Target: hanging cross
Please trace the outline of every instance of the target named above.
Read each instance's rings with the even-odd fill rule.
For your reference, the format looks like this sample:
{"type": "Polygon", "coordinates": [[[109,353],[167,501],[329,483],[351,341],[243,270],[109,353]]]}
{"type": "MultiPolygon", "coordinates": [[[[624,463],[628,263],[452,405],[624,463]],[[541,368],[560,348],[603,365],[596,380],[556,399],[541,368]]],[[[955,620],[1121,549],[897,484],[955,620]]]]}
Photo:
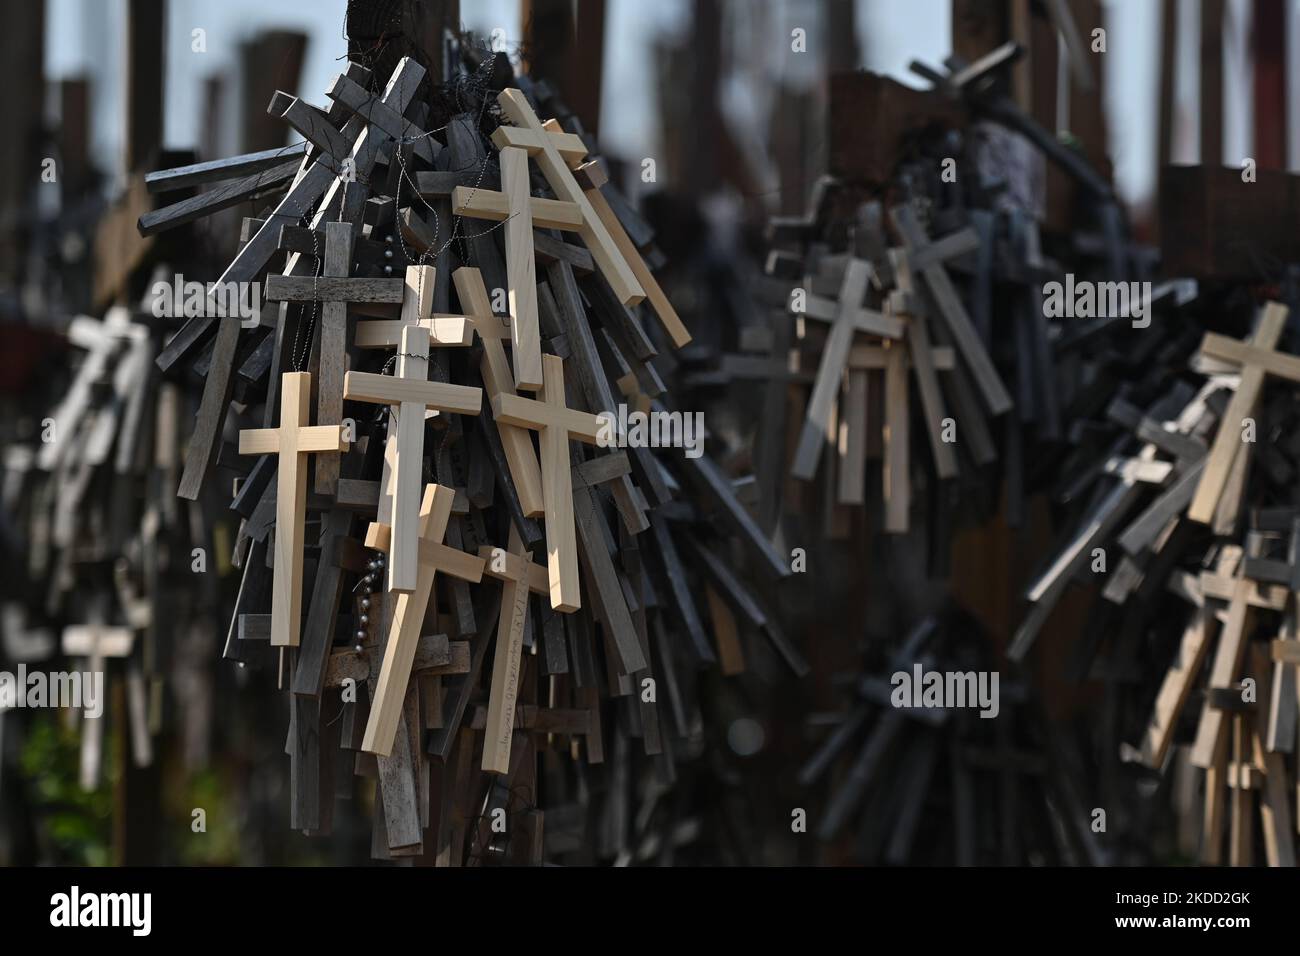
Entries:
{"type": "Polygon", "coordinates": [[[865,260],[850,257],[841,283],[838,302],[807,293],[805,317],[831,323],[831,329],[823,349],[791,473],[804,480],[810,480],[815,473],[826,438],[826,431],[835,399],[845,372],[853,337],[856,332],[865,332],[893,339],[901,338],[905,330],[904,323],[862,306],[871,272],[871,265],[865,260]]]}
{"type": "Polygon", "coordinates": [[[517,698],[523,635],[527,619],[529,592],[549,593],[549,582],[544,568],[533,563],[513,524],[510,529],[509,550],[485,546],[480,549],[480,557],[484,559],[486,573],[501,579],[503,583],[481,767],[483,771],[503,775],[509,772],[511,746],[517,698]]]}
{"type": "MultiPolygon", "coordinates": [[[[480,366],[480,374],[490,402],[500,395],[515,393],[515,384],[503,343],[510,334],[510,319],[493,315],[485,285],[478,269],[461,266],[452,276],[462,308],[467,312],[467,321],[478,334],[483,350],[480,366]]],[[[540,467],[529,431],[497,420],[496,425],[524,517],[535,517],[545,512],[540,467]]]]}
{"type": "Polygon", "coordinates": [[[969,250],[971,237],[962,232],[931,242],[926,236],[911,204],[894,207],[891,214],[895,225],[903,239],[912,270],[920,273],[936,304],[939,318],[945,323],[961,354],[963,360],[972,373],[990,414],[996,416],[1008,411],[1012,406],[1011,399],[965,309],[946,271],[944,262],[955,255],[969,250]]]}
{"type": "MultiPolygon", "coordinates": [[[[419,554],[417,583],[411,591],[398,594],[361,750],[387,757],[391,752],[423,623],[432,593],[436,574],[440,571],[474,583],[481,580],[483,561],[442,544],[450,516],[454,490],[444,485],[430,484],[425,487],[419,514],[419,554]]],[[[367,534],[367,546],[377,548],[391,542],[391,531],[373,524],[367,534]]]]}
{"type": "Polygon", "coordinates": [[[1241,342],[1208,332],[1202,342],[1201,353],[1206,356],[1241,365],[1241,380],[1219,426],[1188,513],[1189,520],[1207,525],[1213,520],[1238,454],[1249,455],[1248,443],[1242,440],[1243,421],[1253,416],[1267,375],[1274,375],[1300,382],[1300,359],[1273,351],[1283,331],[1288,313],[1286,306],[1272,301],[1266,307],[1250,342],[1241,342]]]}
{"type": "Polygon", "coordinates": [[[395,457],[391,514],[387,515],[394,530],[393,552],[389,565],[389,591],[408,592],[414,588],[418,579],[416,521],[422,476],[425,408],[477,416],[483,403],[481,388],[427,381],[430,337],[426,328],[415,323],[425,314],[423,296],[416,295],[404,304],[403,319],[409,323],[402,327],[396,377],[349,371],[344,380],[344,399],[398,406],[396,435],[390,439],[395,457]]]}
{"type": "Polygon", "coordinates": [[[429,346],[433,326],[421,324],[428,319],[432,324],[434,271],[427,264],[407,267],[395,378],[367,372],[348,372],[343,379],[343,399],[397,406],[395,433],[390,431],[385,460],[393,463],[393,504],[390,514],[380,514],[393,528],[393,553],[389,562],[389,591],[410,592],[420,576],[416,566],[417,545],[416,518],[419,514],[421,473],[424,462],[424,428],[425,408],[476,416],[482,405],[482,389],[429,381],[429,346]]]}
{"type": "Polygon", "coordinates": [[[408,326],[416,326],[427,330],[429,345],[441,347],[468,347],[472,342],[473,329],[466,315],[433,312],[433,303],[437,274],[435,267],[424,265],[407,266],[403,281],[402,308],[399,318],[361,321],[357,323],[354,343],[359,348],[367,349],[400,347],[403,329],[408,326]]]}
{"type": "Polygon", "coordinates": [[[349,443],[340,425],[308,426],[312,375],[303,371],[282,374],[280,420],[279,428],[244,430],[239,434],[239,454],[244,455],[278,454],[273,598],[271,646],[298,646],[301,621],[301,594],[306,507],[306,454],[345,451],[349,443]]]}
{"type": "Polygon", "coordinates": [[[578,577],[569,450],[569,438],[595,444],[604,421],[596,415],[568,408],[566,403],[562,360],[558,356],[544,355],[543,360],[544,381],[540,401],[503,393],[492,399],[493,413],[499,422],[539,431],[551,605],[553,609],[566,612],[577,611],[581,606],[578,577]]]}
{"type": "Polygon", "coordinates": [[[542,124],[519,89],[506,88],[497,95],[502,112],[515,126],[500,126],[491,137],[498,149],[521,147],[534,158],[558,200],[577,204],[581,213],[580,235],[620,302],[628,306],[637,304],[646,296],[644,291],[571,171],[586,157],[587,150],[579,137],[562,131],[554,120],[542,124]]]}
{"type": "Polygon", "coordinates": [[[453,192],[453,212],[457,215],[504,222],[507,282],[516,388],[536,392],[542,385],[540,337],[536,295],[535,254],[533,243],[533,226],[579,232],[582,224],[582,209],[573,202],[532,197],[526,150],[504,147],[499,155],[502,187],[500,192],[479,187],[456,186],[453,192]]]}

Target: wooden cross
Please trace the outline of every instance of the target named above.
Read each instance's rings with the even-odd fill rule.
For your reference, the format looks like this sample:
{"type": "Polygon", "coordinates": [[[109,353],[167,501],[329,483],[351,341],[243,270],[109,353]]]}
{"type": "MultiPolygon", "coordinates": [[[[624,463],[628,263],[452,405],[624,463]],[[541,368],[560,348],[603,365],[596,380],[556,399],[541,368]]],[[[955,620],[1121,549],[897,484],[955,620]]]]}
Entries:
{"type": "Polygon", "coordinates": [[[895,226],[902,235],[912,270],[920,273],[936,304],[940,319],[944,322],[955,341],[962,358],[971,371],[990,414],[996,416],[1008,411],[1012,406],[1011,398],[1000,378],[953,285],[944,265],[945,260],[961,252],[969,251],[969,238],[960,233],[932,242],[927,238],[912,206],[904,205],[894,208],[891,213],[895,226]]]}
{"type": "Polygon", "coordinates": [[[1266,375],[1271,374],[1300,382],[1300,358],[1273,352],[1285,326],[1288,310],[1281,303],[1271,302],[1266,306],[1257,328],[1249,342],[1241,342],[1207,332],[1200,351],[1206,356],[1241,365],[1240,382],[1219,426],[1188,514],[1189,520],[1208,525],[1214,518],[1238,454],[1249,455],[1249,450],[1241,435],[1242,421],[1254,415],[1266,375]]]}
{"type": "Polygon", "coordinates": [[[533,563],[516,530],[511,526],[509,551],[488,546],[480,548],[480,557],[485,561],[485,572],[502,580],[503,585],[481,766],[483,771],[503,775],[509,772],[511,744],[515,719],[523,635],[527,619],[529,592],[549,593],[548,577],[543,567],[533,563]]]}
{"type": "Polygon", "coordinates": [[[69,625],[62,632],[61,645],[64,655],[88,658],[91,672],[103,671],[106,658],[124,658],[130,655],[134,640],[134,633],[130,627],[116,627],[99,624],[69,625]]]}
{"type": "Polygon", "coordinates": [[[862,306],[872,268],[865,259],[849,258],[842,281],[838,303],[809,293],[806,297],[806,317],[831,322],[831,329],[821,355],[812,395],[807,407],[806,418],[795,455],[792,474],[806,481],[813,477],[826,439],[826,429],[847,363],[853,337],[856,332],[865,332],[893,339],[900,339],[906,330],[903,323],[862,306]]]}
{"type": "Polygon", "coordinates": [[[502,112],[515,126],[500,126],[492,135],[493,143],[500,149],[519,147],[535,158],[544,176],[560,201],[576,204],[580,211],[581,225],[578,232],[620,302],[628,306],[637,304],[645,297],[645,293],[619,249],[572,173],[586,156],[586,148],[579,137],[562,131],[554,121],[541,123],[520,90],[507,87],[497,95],[502,112]]]}
{"type": "MultiPolygon", "coordinates": [[[[88,673],[85,677],[92,680],[94,674],[105,672],[105,658],[125,658],[131,655],[135,634],[130,627],[111,627],[100,624],[70,625],[63,630],[61,642],[63,654],[88,658],[88,673]]],[[[101,761],[104,720],[85,715],[90,721],[83,726],[79,769],[80,783],[83,789],[90,790],[97,786],[101,761]]],[[[103,686],[107,693],[107,680],[103,686]]]]}
{"type": "MultiPolygon", "coordinates": [[[[515,383],[505,353],[503,341],[510,333],[509,319],[494,316],[482,277],[478,269],[461,266],[452,276],[462,308],[467,312],[467,320],[479,337],[483,351],[480,367],[481,377],[490,401],[503,394],[515,394],[515,383]]],[[[496,425],[524,517],[536,517],[544,512],[540,465],[528,430],[497,421],[496,425]]]]}
{"type": "MultiPolygon", "coordinates": [[[[398,593],[361,750],[386,756],[391,752],[424,619],[438,570],[474,584],[481,580],[484,561],[441,543],[447,528],[455,493],[451,487],[429,483],[425,488],[419,514],[418,578],[413,591],[398,593]]],[[[367,547],[382,549],[391,543],[391,529],[372,523],[367,535],[367,547]]]]}
{"type": "Polygon", "coordinates": [[[279,428],[242,430],[239,437],[239,454],[244,455],[278,454],[274,570],[274,588],[272,602],[272,647],[298,646],[301,621],[301,595],[306,508],[306,454],[346,451],[348,441],[340,425],[308,426],[311,376],[303,371],[282,374],[280,420],[279,428]]]}
{"type": "Polygon", "coordinates": [[[510,326],[516,385],[519,389],[536,392],[542,385],[540,330],[537,310],[535,253],[533,242],[533,226],[573,231],[581,230],[583,210],[574,203],[531,196],[526,150],[507,147],[500,152],[502,191],[472,186],[456,186],[452,192],[453,212],[458,215],[505,223],[507,291],[511,321],[510,326]]]}
{"type": "Polygon", "coordinates": [[[543,385],[540,401],[506,393],[495,396],[492,400],[493,414],[499,422],[539,431],[551,605],[553,609],[568,612],[581,608],[574,525],[572,480],[568,444],[570,437],[595,445],[603,423],[598,416],[566,407],[562,358],[546,354],[543,358],[543,385]]]}
{"type": "Polygon", "coordinates": [[[57,432],[55,440],[41,446],[36,455],[37,468],[51,470],[68,456],[76,454],[78,442],[74,440],[78,427],[92,401],[94,386],[107,372],[110,361],[121,346],[142,328],[131,323],[129,310],[115,306],[107,312],[102,323],[84,315],[73,318],[67,329],[67,337],[70,343],[89,352],[82,362],[66,394],[50,417],[55,421],[57,432]]]}
{"type": "Polygon", "coordinates": [[[421,325],[409,324],[403,327],[396,377],[351,371],[344,378],[344,399],[398,406],[396,437],[390,439],[395,455],[392,512],[389,516],[394,538],[388,587],[390,591],[409,592],[415,588],[419,575],[417,567],[417,537],[415,517],[418,513],[423,460],[425,408],[477,416],[482,406],[482,390],[474,387],[427,381],[429,334],[421,325]]]}

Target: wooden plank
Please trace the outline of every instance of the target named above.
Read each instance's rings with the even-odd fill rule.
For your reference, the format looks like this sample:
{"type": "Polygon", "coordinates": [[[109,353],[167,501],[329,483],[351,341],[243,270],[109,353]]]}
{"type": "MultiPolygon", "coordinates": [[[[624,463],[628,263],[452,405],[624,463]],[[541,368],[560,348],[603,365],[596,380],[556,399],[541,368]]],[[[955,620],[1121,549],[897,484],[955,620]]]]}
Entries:
{"type": "MultiPolygon", "coordinates": [[[[342,423],[343,379],[346,372],[347,344],[347,306],[344,302],[330,301],[322,305],[319,344],[320,353],[317,376],[317,425],[336,425],[342,423]]],[[[347,276],[350,270],[352,249],[352,230],[348,223],[330,222],[325,227],[325,250],[323,270],[325,276],[347,276]]],[[[314,489],[319,494],[332,496],[336,492],[341,459],[338,455],[322,454],[316,462],[314,489]]]]}
{"type": "MultiPolygon", "coordinates": [[[[1241,440],[1242,420],[1253,416],[1264,383],[1265,369],[1256,365],[1249,365],[1243,368],[1239,385],[1220,423],[1196,492],[1188,511],[1188,520],[1207,525],[1213,519],[1237,455],[1249,455],[1249,450],[1241,440]]],[[[1279,340],[1286,321],[1287,308],[1277,303],[1268,303],[1250,343],[1257,348],[1271,350],[1279,340]]]]}
{"type": "MultiPolygon", "coordinates": [[[[1245,655],[1248,635],[1248,624],[1251,607],[1247,599],[1249,584],[1243,580],[1236,584],[1211,668],[1208,687],[1228,689],[1237,681],[1245,655]]],[[[1227,734],[1224,724],[1225,712],[1207,705],[1202,712],[1195,741],[1191,751],[1191,761],[1197,766],[1208,769],[1213,766],[1216,750],[1227,734]]]]}

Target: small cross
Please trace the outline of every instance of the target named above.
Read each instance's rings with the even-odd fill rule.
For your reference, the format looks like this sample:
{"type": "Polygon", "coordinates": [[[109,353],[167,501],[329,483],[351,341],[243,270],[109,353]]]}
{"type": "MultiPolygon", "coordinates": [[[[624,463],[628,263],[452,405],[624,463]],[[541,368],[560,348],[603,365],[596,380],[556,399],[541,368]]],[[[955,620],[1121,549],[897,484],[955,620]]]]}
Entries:
{"type": "Polygon", "coordinates": [[[400,347],[403,329],[407,326],[417,326],[427,330],[429,345],[440,347],[467,347],[472,343],[473,329],[468,316],[433,312],[433,299],[437,276],[436,269],[431,266],[408,266],[403,281],[402,310],[398,319],[369,320],[357,322],[354,343],[359,348],[367,349],[400,347]]]}
{"type": "Polygon", "coordinates": [[[542,384],[540,334],[536,295],[535,255],[533,244],[533,225],[568,230],[578,230],[582,222],[580,208],[575,203],[531,197],[526,150],[506,147],[500,153],[502,192],[458,185],[453,191],[453,212],[457,215],[504,222],[507,281],[516,387],[535,392],[542,384]]]}
{"type": "MultiPolygon", "coordinates": [[[[105,671],[105,658],[124,658],[130,656],[134,639],[133,631],[127,627],[108,627],[100,624],[66,626],[62,634],[62,651],[69,656],[80,656],[88,658],[89,677],[105,671]]],[[[90,722],[84,726],[81,744],[79,774],[81,786],[87,790],[94,789],[98,783],[103,734],[103,721],[86,715],[90,722]]]]}
{"type": "MultiPolygon", "coordinates": [[[[480,581],[484,564],[480,559],[442,544],[450,516],[454,490],[444,485],[430,484],[425,487],[419,514],[419,541],[418,578],[412,591],[398,594],[361,750],[386,756],[391,752],[424,619],[438,570],[471,582],[480,581]]],[[[390,532],[380,525],[372,524],[367,536],[367,546],[378,548],[391,541],[390,532]]]]}
{"type": "Polygon", "coordinates": [[[474,387],[427,381],[429,334],[421,325],[409,324],[403,327],[396,377],[349,371],[344,378],[344,399],[398,406],[396,435],[389,438],[396,458],[390,523],[394,530],[393,554],[389,564],[389,591],[408,592],[414,588],[418,577],[415,520],[418,508],[423,457],[425,408],[477,416],[482,403],[482,390],[474,387]]]}
{"type": "Polygon", "coordinates": [[[340,425],[309,426],[311,375],[303,371],[282,374],[280,421],[279,428],[240,431],[238,452],[242,455],[278,454],[274,572],[271,643],[274,647],[298,646],[301,621],[301,595],[306,507],[306,454],[316,452],[343,452],[349,444],[340,425]]]}
{"type": "Polygon", "coordinates": [[[862,306],[871,272],[871,265],[863,259],[849,258],[841,285],[838,301],[832,301],[809,293],[806,297],[806,317],[831,323],[831,330],[823,349],[792,469],[795,476],[808,481],[814,476],[826,438],[826,429],[847,363],[853,337],[856,332],[865,332],[893,339],[901,338],[906,330],[902,322],[862,306]]]}
{"type": "Polygon", "coordinates": [[[1271,374],[1300,382],[1300,358],[1277,353],[1273,351],[1283,331],[1288,313],[1286,306],[1271,301],[1266,307],[1255,332],[1249,342],[1244,343],[1208,332],[1202,343],[1202,355],[1241,364],[1240,383],[1221,421],[1188,514],[1189,520],[1202,524],[1212,522],[1238,453],[1249,455],[1248,443],[1241,440],[1242,421],[1254,415],[1266,375],[1271,374]]]}
{"type": "Polygon", "coordinates": [[[576,204],[580,211],[581,225],[578,231],[619,301],[628,306],[638,304],[645,296],[645,292],[571,171],[586,157],[586,149],[579,137],[563,132],[554,121],[540,122],[521,91],[507,87],[498,94],[498,101],[503,113],[515,126],[500,126],[492,135],[493,143],[500,149],[519,146],[535,159],[558,200],[576,204]]]}
{"type": "Polygon", "coordinates": [[[972,373],[990,414],[996,416],[1012,408],[1012,401],[965,309],[946,271],[944,261],[954,255],[969,250],[969,242],[959,242],[951,236],[932,242],[927,238],[912,206],[902,205],[891,210],[894,223],[902,236],[913,269],[919,272],[935,301],[940,318],[946,325],[957,345],[963,360],[972,373]]]}
{"type": "MultiPolygon", "coordinates": [[[[505,352],[503,341],[509,334],[509,319],[493,314],[485,286],[479,270],[471,267],[460,267],[452,276],[462,308],[467,312],[467,321],[478,334],[483,350],[480,366],[481,377],[490,401],[499,395],[515,393],[515,384],[505,352]]],[[[501,440],[507,463],[525,517],[535,517],[544,513],[541,473],[532,439],[527,430],[498,421],[496,425],[501,440]]]]}
{"type": "Polygon", "coordinates": [[[581,607],[573,513],[572,482],[568,444],[570,437],[595,445],[604,422],[596,415],[568,408],[566,404],[562,358],[551,355],[543,355],[543,385],[540,401],[503,393],[492,398],[493,414],[499,422],[539,431],[551,605],[553,609],[571,613],[581,607]]]}

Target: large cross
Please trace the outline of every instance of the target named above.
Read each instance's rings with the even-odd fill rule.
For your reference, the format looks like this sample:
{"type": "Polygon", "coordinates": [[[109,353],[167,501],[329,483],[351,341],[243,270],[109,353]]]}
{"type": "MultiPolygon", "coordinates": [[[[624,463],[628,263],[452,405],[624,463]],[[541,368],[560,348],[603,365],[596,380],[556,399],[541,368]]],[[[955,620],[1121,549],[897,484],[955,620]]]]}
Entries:
{"type": "Polygon", "coordinates": [[[856,332],[865,332],[893,339],[900,339],[905,331],[904,323],[862,306],[871,273],[871,265],[865,260],[850,257],[846,266],[837,302],[807,293],[805,317],[831,323],[831,328],[822,352],[806,417],[795,454],[792,475],[809,481],[815,473],[826,438],[826,430],[847,364],[853,338],[856,332]]]}
{"type": "Polygon", "coordinates": [[[506,393],[493,397],[492,408],[497,420],[508,424],[539,431],[551,606],[558,611],[577,611],[581,605],[578,577],[570,464],[568,441],[572,438],[592,444],[597,442],[603,423],[599,416],[566,407],[562,359],[546,354],[543,358],[543,385],[540,401],[506,393]]]}
{"type": "MultiPolygon", "coordinates": [[[[426,408],[477,416],[482,405],[482,390],[474,387],[427,381],[430,338],[427,329],[415,323],[403,326],[396,377],[349,371],[344,380],[344,399],[398,406],[395,453],[392,514],[387,516],[394,530],[393,550],[389,565],[389,591],[408,592],[414,589],[418,578],[416,516],[418,512],[422,472],[425,414],[426,408]]],[[[414,321],[415,316],[404,309],[404,319],[414,321]]]]}
{"type": "MultiPolygon", "coordinates": [[[[419,537],[418,578],[412,591],[398,594],[361,750],[386,756],[391,752],[422,627],[437,572],[442,571],[464,580],[479,582],[484,563],[478,558],[442,544],[450,516],[454,490],[444,485],[429,484],[425,488],[420,508],[418,529],[419,537]]],[[[379,525],[372,525],[367,537],[367,547],[383,548],[390,533],[379,525]]]]}
{"type": "Polygon", "coordinates": [[[273,646],[298,646],[301,621],[301,594],[306,507],[306,454],[346,451],[348,441],[340,425],[309,426],[311,375],[304,372],[289,372],[281,377],[280,423],[279,428],[244,430],[239,435],[240,455],[278,454],[274,570],[271,641],[273,646]]]}
{"type": "Polygon", "coordinates": [[[1238,454],[1248,455],[1247,443],[1242,440],[1243,421],[1254,414],[1266,376],[1270,374],[1300,382],[1300,359],[1273,351],[1284,329],[1288,312],[1286,306],[1270,301],[1265,309],[1258,326],[1249,342],[1241,342],[1213,333],[1206,333],[1200,352],[1205,356],[1241,365],[1241,380],[1219,426],[1188,513],[1189,520],[1204,524],[1212,522],[1238,454]]]}

